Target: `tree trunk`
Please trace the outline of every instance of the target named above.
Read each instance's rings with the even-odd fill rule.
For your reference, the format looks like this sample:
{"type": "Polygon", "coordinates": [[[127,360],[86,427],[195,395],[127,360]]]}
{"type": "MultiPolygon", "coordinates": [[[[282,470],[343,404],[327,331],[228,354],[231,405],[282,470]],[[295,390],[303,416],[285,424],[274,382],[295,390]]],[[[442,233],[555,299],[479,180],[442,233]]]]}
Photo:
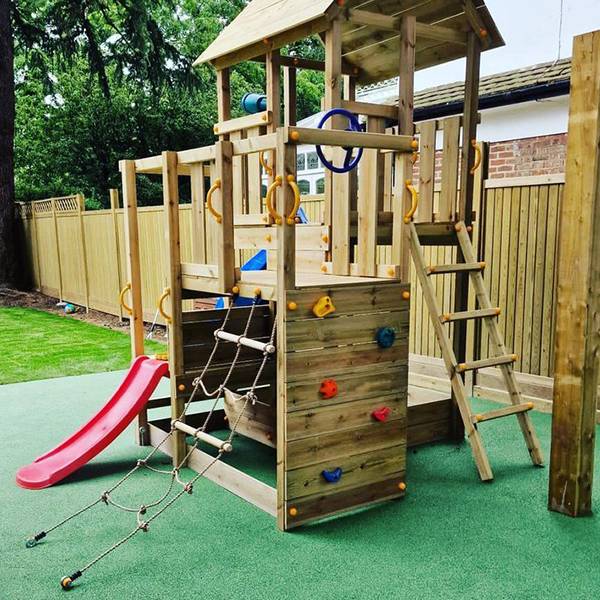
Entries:
{"type": "Polygon", "coordinates": [[[16,225],[14,195],[14,137],[15,115],[15,100],[13,42],[11,19],[11,3],[6,0],[0,0],[0,7],[0,185],[0,285],[15,285],[17,281],[17,260],[16,225]]]}

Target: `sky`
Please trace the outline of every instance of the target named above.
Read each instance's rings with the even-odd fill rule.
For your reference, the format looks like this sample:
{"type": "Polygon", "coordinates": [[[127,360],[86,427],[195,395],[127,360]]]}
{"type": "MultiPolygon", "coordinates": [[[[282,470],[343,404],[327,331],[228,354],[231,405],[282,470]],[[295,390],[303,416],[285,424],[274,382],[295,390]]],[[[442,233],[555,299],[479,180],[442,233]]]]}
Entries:
{"type": "MultiPolygon", "coordinates": [[[[485,0],[487,5],[506,43],[504,47],[485,52],[482,56],[481,70],[483,76],[554,60],[558,57],[559,28],[561,11],[561,0],[485,0]]],[[[563,29],[561,37],[561,58],[571,57],[572,52],[572,40],[575,35],[600,29],[600,0],[563,0],[563,29]]],[[[464,79],[464,59],[418,72],[416,76],[416,90],[464,79]]]]}

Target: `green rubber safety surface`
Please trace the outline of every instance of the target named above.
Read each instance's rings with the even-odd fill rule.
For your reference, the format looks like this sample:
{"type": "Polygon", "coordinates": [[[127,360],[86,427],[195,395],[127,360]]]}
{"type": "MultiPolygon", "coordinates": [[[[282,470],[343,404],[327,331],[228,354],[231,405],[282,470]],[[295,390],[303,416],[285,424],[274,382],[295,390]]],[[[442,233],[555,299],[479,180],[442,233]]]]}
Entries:
{"type": "MultiPolygon", "coordinates": [[[[498,599],[595,598],[600,594],[600,520],[596,517],[572,519],[546,510],[548,469],[531,467],[515,418],[485,423],[484,436],[496,477],[492,484],[479,483],[468,446],[440,444],[409,451],[407,498],[283,534],[276,530],[273,518],[205,479],[197,483],[191,496],[186,495],[153,523],[148,533],[141,532],[75,581],[70,598],[109,599],[161,599],[165,598],[242,599],[498,599]]],[[[64,483],[43,491],[20,490],[14,483],[15,470],[61,441],[100,407],[118,384],[124,373],[104,373],[96,375],[0,386],[2,465],[0,472],[0,597],[12,600],[65,598],[59,582],[134,528],[135,517],[101,505],[48,536],[34,548],[26,549],[25,539],[93,499],[121,477],[144,451],[134,445],[130,428],[111,447],[64,483]]],[[[167,484],[166,476],[147,471],[137,474],[115,499],[135,506],[159,497],[167,484]]],[[[532,413],[546,457],[549,450],[550,416],[532,413]]],[[[258,476],[260,460],[246,459],[258,476]]],[[[480,411],[493,406],[490,402],[474,401],[480,411]]],[[[162,457],[155,463],[167,467],[170,463],[162,457]]],[[[600,493],[595,493],[595,504],[600,507],[600,493]]],[[[247,448],[237,443],[234,453],[247,448]]]]}
{"type": "MultiPolygon", "coordinates": [[[[3,349],[0,361],[0,384],[28,381],[115,370],[126,368],[130,365],[130,340],[127,327],[121,332],[84,322],[68,316],[62,316],[30,308],[11,307],[0,309],[0,329],[3,349]]],[[[146,352],[155,353],[165,352],[165,345],[152,341],[145,341],[146,352]]]]}

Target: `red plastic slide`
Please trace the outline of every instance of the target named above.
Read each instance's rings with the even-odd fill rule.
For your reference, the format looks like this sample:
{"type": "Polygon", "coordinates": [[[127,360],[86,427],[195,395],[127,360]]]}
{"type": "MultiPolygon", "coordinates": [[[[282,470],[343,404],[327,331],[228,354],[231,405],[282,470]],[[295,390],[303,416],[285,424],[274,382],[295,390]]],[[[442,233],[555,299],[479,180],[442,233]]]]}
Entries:
{"type": "Polygon", "coordinates": [[[71,436],[54,448],[17,472],[16,479],[18,485],[27,489],[39,489],[48,487],[60,481],[84,465],[109,445],[119,435],[144,407],[163,376],[168,376],[168,362],[139,356],[132,364],[125,378],[115,393],[99,412],[71,436]]]}

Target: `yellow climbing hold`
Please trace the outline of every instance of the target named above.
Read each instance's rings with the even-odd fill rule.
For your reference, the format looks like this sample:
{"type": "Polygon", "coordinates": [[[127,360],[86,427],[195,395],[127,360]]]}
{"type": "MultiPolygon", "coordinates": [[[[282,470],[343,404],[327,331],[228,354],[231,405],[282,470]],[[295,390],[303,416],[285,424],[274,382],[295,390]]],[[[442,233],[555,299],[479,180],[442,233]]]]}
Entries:
{"type": "Polygon", "coordinates": [[[314,315],[319,318],[324,317],[332,313],[336,310],[331,298],[328,296],[323,296],[315,303],[312,309],[314,315]]]}

